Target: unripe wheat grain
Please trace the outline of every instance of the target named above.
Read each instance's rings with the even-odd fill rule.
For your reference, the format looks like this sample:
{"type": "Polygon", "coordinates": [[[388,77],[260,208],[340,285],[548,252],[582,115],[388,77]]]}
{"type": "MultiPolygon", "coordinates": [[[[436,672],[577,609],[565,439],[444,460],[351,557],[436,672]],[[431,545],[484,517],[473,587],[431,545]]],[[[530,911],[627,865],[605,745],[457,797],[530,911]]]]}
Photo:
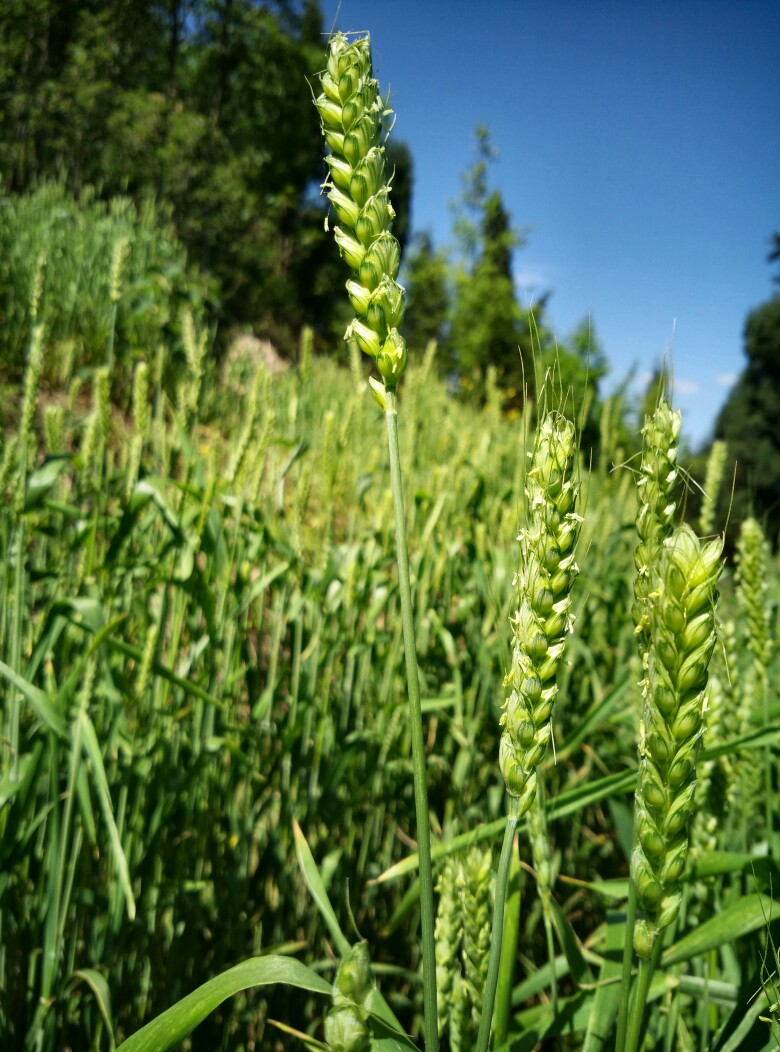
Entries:
{"type": "Polygon", "coordinates": [[[644,442],[641,464],[637,482],[638,507],[636,525],[639,541],[635,554],[636,577],[633,616],[643,656],[649,642],[647,602],[654,588],[653,574],[661,547],[666,538],[671,535],[676,508],[675,491],[678,474],[677,466],[678,440],[682,417],[662,397],[652,417],[647,417],[642,431],[644,442]]]}
{"type": "Polygon", "coordinates": [[[354,946],[349,956],[343,958],[339,966],[334,986],[333,1004],[326,1017],[324,1027],[326,1043],[331,1052],[367,1052],[370,1042],[365,1005],[373,987],[367,943],[362,942],[354,946]]]}
{"type": "Polygon", "coordinates": [[[674,531],[663,543],[653,591],[647,601],[646,615],[650,643],[647,654],[644,687],[645,702],[640,741],[640,760],[636,799],[637,838],[632,856],[632,874],[640,907],[646,914],[635,927],[634,946],[640,957],[649,958],[658,934],[676,918],[681,900],[681,881],[688,850],[688,832],[696,781],[696,760],[701,738],[707,668],[716,641],[714,612],[717,581],[722,568],[722,540],[701,543],[687,524],[674,531]]]}
{"type": "Polygon", "coordinates": [[[728,450],[725,441],[717,440],[713,442],[707,462],[703,495],[699,521],[699,532],[703,537],[713,533],[718,494],[722,483],[728,450]]]}
{"type": "Polygon", "coordinates": [[[490,913],[493,884],[491,865],[491,852],[474,846],[465,854],[448,859],[442,870],[437,890],[440,894],[435,931],[437,951],[437,982],[440,1035],[447,1029],[452,1052],[470,1048],[483,1002],[490,937],[490,913]]]}
{"type": "Polygon", "coordinates": [[[325,158],[331,172],[325,186],[339,224],[333,231],[341,255],[356,275],[345,284],[355,315],[344,337],[355,341],[360,349],[375,359],[383,382],[370,380],[376,399],[384,409],[386,389],[394,390],[408,360],[406,344],[398,329],[403,319],[405,289],[396,281],[400,260],[400,247],[391,230],[393,211],[386,171],[384,147],[380,145],[382,118],[388,115],[372,72],[370,38],[364,37],[351,42],[341,33],[331,38],[327,67],[321,76],[322,94],[314,100],[321,118],[324,138],[331,152],[325,158]]]}
{"type": "Polygon", "coordinates": [[[555,680],[563,654],[565,635],[572,623],[570,590],[578,572],[574,552],[581,521],[575,509],[579,486],[574,476],[575,436],[573,424],[553,412],[544,417],[537,430],[532,465],[526,476],[528,523],[519,533],[520,567],[515,578],[519,606],[511,619],[513,660],[504,682],[507,693],[501,723],[500,764],[509,794],[518,800],[518,818],[527,812],[536,794],[537,770],[552,734],[552,712],[557,689],[555,680]]]}

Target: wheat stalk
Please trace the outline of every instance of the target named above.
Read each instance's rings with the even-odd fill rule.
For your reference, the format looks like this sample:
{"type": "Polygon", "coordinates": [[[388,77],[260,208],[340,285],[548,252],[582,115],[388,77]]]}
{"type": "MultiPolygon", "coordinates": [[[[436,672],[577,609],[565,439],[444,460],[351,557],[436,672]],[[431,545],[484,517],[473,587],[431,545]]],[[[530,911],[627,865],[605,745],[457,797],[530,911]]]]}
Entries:
{"type": "Polygon", "coordinates": [[[386,389],[394,390],[406,366],[407,346],[398,330],[404,317],[404,290],[396,280],[400,262],[400,246],[391,232],[393,213],[386,170],[384,146],[380,145],[383,118],[390,115],[380,96],[377,82],[372,76],[370,37],[359,38],[350,43],[342,33],[331,38],[327,68],[321,75],[322,93],[314,100],[321,118],[324,138],[331,152],[325,158],[330,175],[324,186],[339,223],[333,231],[340,253],[355,274],[345,285],[356,316],[345,332],[345,338],[355,341],[362,351],[375,359],[382,381],[371,378],[372,389],[381,407],[386,408],[386,389]]]}
{"type": "Polygon", "coordinates": [[[529,523],[519,532],[520,566],[515,579],[518,608],[511,619],[513,663],[504,680],[506,695],[501,723],[500,766],[509,794],[517,800],[518,818],[529,809],[536,795],[537,771],[552,735],[552,713],[557,690],[556,678],[564,651],[565,637],[572,624],[570,589],[578,573],[574,550],[582,519],[575,510],[579,487],[573,470],[576,447],[574,425],[556,413],[546,414],[537,431],[531,466],[526,478],[529,523]]]}
{"type": "Polygon", "coordinates": [[[688,850],[688,826],[692,813],[696,779],[696,761],[702,735],[703,708],[709,661],[716,641],[715,624],[716,585],[722,568],[722,539],[702,544],[688,526],[679,527],[663,544],[656,588],[647,615],[652,636],[644,687],[645,705],[641,730],[640,761],[636,799],[637,837],[632,857],[632,872],[639,904],[646,914],[636,925],[633,945],[641,958],[650,958],[657,935],[676,918],[680,902],[682,877],[688,850]]]}
{"type": "Polygon", "coordinates": [[[326,70],[321,75],[322,93],[314,100],[321,118],[324,138],[331,152],[325,157],[331,173],[324,187],[341,226],[335,226],[334,235],[341,254],[355,274],[345,285],[356,314],[345,335],[375,360],[382,380],[370,378],[372,393],[385,414],[395,526],[397,562],[413,760],[415,808],[420,867],[420,896],[423,972],[425,1052],[438,1052],[438,1039],[433,890],[425,752],[399,447],[395,389],[407,363],[407,345],[398,331],[404,313],[404,289],[396,282],[401,250],[391,231],[393,213],[386,176],[384,150],[380,143],[382,119],[387,113],[372,73],[370,38],[366,35],[351,42],[340,32],[331,38],[326,70]]]}
{"type": "Polygon", "coordinates": [[[728,450],[725,442],[721,440],[715,440],[712,445],[706,467],[705,478],[699,522],[699,533],[703,536],[709,535],[713,532],[719,491],[722,483],[728,450]]]}

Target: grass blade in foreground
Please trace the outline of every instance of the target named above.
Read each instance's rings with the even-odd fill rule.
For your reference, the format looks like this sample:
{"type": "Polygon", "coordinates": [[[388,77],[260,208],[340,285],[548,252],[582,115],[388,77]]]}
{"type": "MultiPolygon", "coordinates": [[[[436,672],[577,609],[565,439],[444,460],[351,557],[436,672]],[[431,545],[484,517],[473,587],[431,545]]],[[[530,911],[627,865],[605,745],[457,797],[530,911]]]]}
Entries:
{"type": "Polygon", "coordinates": [[[332,987],[327,981],[297,960],[278,956],[269,956],[247,960],[204,984],[142,1028],[120,1045],[121,1052],[167,1052],[183,1040],[215,1009],[228,998],[248,987],[281,983],[328,996],[332,995],[332,987]]]}

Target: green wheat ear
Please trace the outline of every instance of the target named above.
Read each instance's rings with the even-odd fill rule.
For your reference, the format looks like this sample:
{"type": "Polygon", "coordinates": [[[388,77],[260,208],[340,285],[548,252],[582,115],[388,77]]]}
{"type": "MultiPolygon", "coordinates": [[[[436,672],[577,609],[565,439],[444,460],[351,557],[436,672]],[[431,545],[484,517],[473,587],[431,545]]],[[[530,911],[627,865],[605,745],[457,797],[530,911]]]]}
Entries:
{"type": "Polygon", "coordinates": [[[637,480],[638,507],[636,525],[639,541],[635,554],[635,601],[632,612],[643,658],[649,644],[648,623],[648,603],[654,588],[653,576],[663,542],[672,534],[676,502],[675,493],[678,476],[677,459],[681,416],[678,410],[673,410],[665,399],[661,398],[652,416],[646,417],[642,432],[644,440],[641,464],[637,480]]]}
{"type": "Polygon", "coordinates": [[[538,426],[531,467],[526,476],[528,523],[519,533],[520,567],[515,578],[519,606],[511,622],[513,630],[513,661],[504,681],[507,694],[501,723],[500,764],[508,793],[518,801],[518,818],[530,808],[536,794],[537,770],[552,734],[552,711],[557,690],[556,677],[563,653],[565,636],[572,623],[570,590],[579,571],[573,554],[582,519],[575,511],[579,488],[574,469],[576,446],[574,426],[559,414],[549,413],[538,426]]]}
{"type": "Polygon", "coordinates": [[[719,491],[722,483],[729,449],[723,440],[715,440],[712,445],[706,466],[705,479],[699,522],[699,532],[703,537],[713,533],[719,491]]]}
{"type": "Polygon", "coordinates": [[[773,647],[768,584],[771,559],[769,548],[763,529],[755,518],[750,517],[742,523],[737,544],[737,594],[739,606],[744,616],[745,645],[754,658],[754,673],[759,680],[766,682],[768,668],[773,656],[773,647]]]}
{"type": "Polygon", "coordinates": [[[370,37],[366,36],[351,42],[340,32],[330,40],[327,68],[321,75],[322,92],[315,100],[329,152],[325,159],[330,171],[324,186],[339,223],[333,231],[341,255],[355,274],[345,285],[356,316],[345,333],[345,339],[355,340],[360,349],[375,359],[383,382],[371,379],[372,390],[382,409],[386,406],[385,390],[395,390],[407,360],[406,342],[398,331],[403,319],[405,290],[396,280],[400,262],[400,246],[390,230],[395,213],[390,202],[384,147],[380,145],[382,121],[391,111],[385,108],[372,72],[370,37]]]}
{"type": "Polygon", "coordinates": [[[353,947],[348,955],[341,960],[334,984],[333,1002],[324,1022],[325,1040],[330,1052],[369,1052],[370,1037],[367,1021],[367,1003],[373,987],[367,942],[360,942],[353,947]]]}
{"type": "Polygon", "coordinates": [[[442,868],[437,889],[440,895],[436,922],[437,986],[439,1014],[439,1033],[448,1032],[451,1052],[460,1052],[470,1047],[470,1041],[477,1027],[483,1002],[490,943],[490,913],[493,890],[493,876],[491,868],[491,852],[474,845],[464,854],[449,858],[442,868]]]}
{"type": "Polygon", "coordinates": [[[658,934],[676,919],[681,901],[681,881],[688,851],[688,829],[693,810],[697,759],[703,724],[703,709],[709,662],[715,643],[715,618],[716,586],[722,567],[722,539],[702,543],[686,524],[666,538],[661,547],[655,585],[645,607],[649,640],[644,685],[645,704],[641,730],[639,771],[636,798],[637,841],[632,856],[632,873],[639,905],[645,914],[635,927],[634,946],[640,957],[649,958],[658,934]]]}

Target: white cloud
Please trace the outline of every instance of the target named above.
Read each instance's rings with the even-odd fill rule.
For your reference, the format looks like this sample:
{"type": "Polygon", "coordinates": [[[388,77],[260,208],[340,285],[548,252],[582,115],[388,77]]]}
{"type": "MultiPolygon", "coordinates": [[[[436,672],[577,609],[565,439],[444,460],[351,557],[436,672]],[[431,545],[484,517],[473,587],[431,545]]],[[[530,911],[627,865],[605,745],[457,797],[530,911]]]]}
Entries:
{"type": "Polygon", "coordinates": [[[737,381],[737,374],[733,373],[720,373],[716,375],[717,382],[720,386],[727,387],[731,387],[737,381]]]}
{"type": "Polygon", "coordinates": [[[693,380],[675,377],[673,383],[674,390],[681,395],[693,395],[699,393],[701,389],[699,383],[693,380]]]}
{"type": "Polygon", "coordinates": [[[546,279],[540,270],[525,269],[515,274],[515,282],[517,286],[524,288],[537,286],[545,283],[546,279]]]}
{"type": "Polygon", "coordinates": [[[553,268],[545,264],[527,266],[521,269],[514,270],[513,275],[516,288],[521,292],[533,298],[538,292],[549,290],[553,282],[551,276],[553,268]]]}

